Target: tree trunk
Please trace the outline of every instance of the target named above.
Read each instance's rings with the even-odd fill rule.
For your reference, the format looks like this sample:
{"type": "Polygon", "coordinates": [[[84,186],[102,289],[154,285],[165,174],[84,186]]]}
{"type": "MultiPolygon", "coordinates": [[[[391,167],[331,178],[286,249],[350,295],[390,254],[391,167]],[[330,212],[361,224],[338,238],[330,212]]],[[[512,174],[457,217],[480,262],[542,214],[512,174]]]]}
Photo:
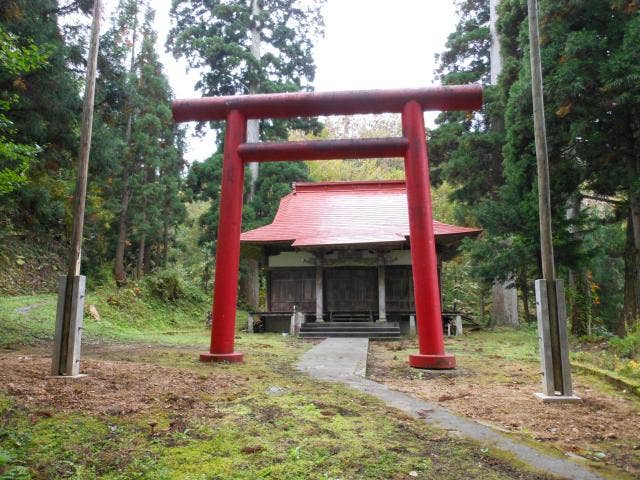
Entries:
{"type": "MultiPolygon", "coordinates": [[[[624,303],[621,321],[617,333],[623,335],[631,331],[640,324],[640,227],[636,231],[635,225],[640,225],[640,212],[634,212],[634,209],[630,207],[627,225],[627,233],[624,259],[625,263],[624,290],[624,303]]],[[[639,200],[636,199],[630,199],[631,206],[639,200]]]]}
{"type": "MultiPolygon", "coordinates": [[[[572,334],[579,336],[587,335],[591,333],[591,318],[592,304],[588,270],[582,267],[569,270],[569,284],[571,292],[570,317],[572,334]]],[[[569,207],[567,210],[567,218],[570,222],[575,220],[579,216],[582,202],[582,195],[576,193],[569,201],[569,207]]],[[[577,242],[582,241],[581,236],[576,230],[574,226],[570,224],[569,229],[572,235],[577,242]]]]}
{"type": "MultiPolygon", "coordinates": [[[[125,189],[122,200],[122,209],[120,215],[118,230],[118,236],[114,264],[114,271],[116,283],[121,286],[126,283],[126,271],[124,265],[124,261],[127,237],[128,206],[130,201],[131,195],[129,190],[125,189]]],[[[125,175],[125,179],[128,181],[128,175],[125,175]]]]}
{"type": "Polygon", "coordinates": [[[258,261],[252,258],[245,258],[244,262],[247,269],[243,269],[243,273],[240,277],[240,289],[242,297],[249,307],[255,310],[259,308],[259,287],[260,283],[259,270],[259,265],[258,261]]]}
{"type": "Polygon", "coordinates": [[[492,85],[497,85],[499,76],[502,69],[502,59],[500,49],[500,38],[497,29],[498,18],[497,7],[500,0],[490,0],[490,32],[491,36],[490,59],[490,80],[492,85]]]}
{"type": "Polygon", "coordinates": [[[591,334],[591,319],[592,303],[588,272],[582,268],[575,271],[569,271],[569,282],[572,292],[572,299],[570,307],[571,311],[570,317],[571,323],[571,333],[576,336],[581,336],[591,334]]]}
{"type": "Polygon", "coordinates": [[[166,268],[167,264],[168,254],[168,226],[166,222],[164,222],[163,229],[163,240],[162,238],[163,245],[163,253],[162,258],[163,268],[166,268]]]}
{"type": "MultiPolygon", "coordinates": [[[[483,324],[485,321],[486,314],[485,307],[485,302],[487,287],[483,281],[480,285],[478,296],[478,311],[480,318],[480,320],[483,324]]],[[[491,318],[486,326],[491,326],[491,318]]]]}
{"type": "Polygon", "coordinates": [[[143,234],[139,241],[138,253],[136,273],[138,279],[141,279],[144,275],[145,271],[144,266],[144,260],[146,255],[145,244],[145,237],[143,234]]]}
{"type": "MultiPolygon", "coordinates": [[[[125,135],[125,143],[127,146],[127,151],[125,155],[125,162],[123,172],[123,186],[122,207],[119,220],[118,235],[114,265],[114,271],[116,282],[119,286],[126,283],[126,271],[124,265],[124,261],[127,238],[128,208],[131,198],[132,192],[129,186],[130,150],[131,144],[133,115],[131,98],[127,100],[129,110],[125,135]]],[[[133,27],[130,63],[130,73],[133,73],[135,66],[135,48],[137,33],[137,17],[138,11],[136,3],[136,8],[133,27]]]]}
{"type": "Polygon", "coordinates": [[[519,284],[522,296],[523,310],[524,318],[525,322],[529,322],[531,318],[530,308],[529,307],[530,291],[526,274],[526,270],[519,275],[519,279],[518,284],[519,284]]]}
{"type": "Polygon", "coordinates": [[[143,263],[143,272],[145,275],[151,273],[151,259],[152,255],[151,255],[154,245],[156,249],[156,255],[157,253],[157,243],[152,243],[146,242],[143,263]]]}

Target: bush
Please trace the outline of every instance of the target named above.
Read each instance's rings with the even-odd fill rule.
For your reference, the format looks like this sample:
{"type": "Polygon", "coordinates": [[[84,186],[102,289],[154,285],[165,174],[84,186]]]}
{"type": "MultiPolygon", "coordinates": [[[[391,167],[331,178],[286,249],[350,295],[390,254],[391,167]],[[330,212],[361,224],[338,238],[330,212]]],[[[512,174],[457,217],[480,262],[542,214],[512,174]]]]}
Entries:
{"type": "Polygon", "coordinates": [[[150,295],[164,302],[178,303],[183,301],[194,302],[201,302],[205,300],[204,293],[196,286],[192,285],[185,280],[183,273],[177,269],[167,269],[153,274],[145,278],[145,283],[150,295]]]}
{"type": "Polygon", "coordinates": [[[619,356],[625,358],[630,358],[637,359],[640,352],[640,328],[636,328],[636,330],[628,334],[624,338],[616,337],[611,338],[609,342],[614,352],[619,356]]]}

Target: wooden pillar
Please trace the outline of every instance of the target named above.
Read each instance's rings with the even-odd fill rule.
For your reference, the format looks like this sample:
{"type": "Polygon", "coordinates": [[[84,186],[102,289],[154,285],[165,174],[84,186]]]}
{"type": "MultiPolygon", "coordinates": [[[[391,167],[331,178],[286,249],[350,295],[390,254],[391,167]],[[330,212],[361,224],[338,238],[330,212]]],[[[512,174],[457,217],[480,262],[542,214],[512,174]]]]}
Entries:
{"type": "Polygon", "coordinates": [[[379,322],[387,322],[386,311],[386,300],[385,277],[385,265],[384,256],[380,255],[378,263],[378,285],[379,307],[379,322]]]}
{"type": "Polygon", "coordinates": [[[316,322],[323,322],[323,265],[317,265],[316,270],[316,322]]]}
{"type": "Polygon", "coordinates": [[[442,270],[443,264],[441,256],[438,252],[437,255],[437,269],[438,281],[439,295],[441,307],[441,310],[444,310],[443,286],[442,279],[442,270]]]}
{"type": "Polygon", "coordinates": [[[209,352],[200,354],[200,360],[204,362],[243,362],[243,354],[234,350],[239,264],[244,178],[244,165],[237,152],[238,146],[246,141],[246,117],[239,110],[231,110],[227,117],[223,161],[222,184],[219,212],[217,251],[225,253],[216,255],[216,262],[211,340],[209,352]]]}
{"type": "Polygon", "coordinates": [[[415,101],[409,101],[402,109],[402,123],[404,136],[410,143],[404,159],[409,220],[414,294],[419,345],[419,354],[410,355],[409,362],[412,367],[442,369],[455,368],[455,356],[445,353],[442,323],[442,315],[438,281],[436,249],[432,214],[429,169],[422,105],[415,101]]]}

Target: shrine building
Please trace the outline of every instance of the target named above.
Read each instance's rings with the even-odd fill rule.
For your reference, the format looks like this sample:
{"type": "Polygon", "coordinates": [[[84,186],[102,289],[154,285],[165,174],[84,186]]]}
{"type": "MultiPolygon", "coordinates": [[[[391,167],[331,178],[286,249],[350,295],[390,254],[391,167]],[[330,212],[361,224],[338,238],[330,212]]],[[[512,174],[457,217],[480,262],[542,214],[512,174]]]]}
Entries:
{"type": "MultiPolygon", "coordinates": [[[[411,261],[409,223],[405,181],[401,180],[309,183],[294,183],[293,191],[282,199],[272,224],[242,233],[240,242],[245,246],[259,246],[266,269],[266,312],[256,312],[251,315],[266,331],[288,331],[293,309],[304,314],[305,323],[340,322],[342,327],[360,322],[398,322],[396,326],[406,333],[409,328],[409,318],[415,312],[411,261]]],[[[440,279],[442,263],[454,257],[463,238],[477,236],[482,230],[446,224],[433,220],[440,279]]],[[[338,330],[324,324],[325,330],[338,330]]]]}

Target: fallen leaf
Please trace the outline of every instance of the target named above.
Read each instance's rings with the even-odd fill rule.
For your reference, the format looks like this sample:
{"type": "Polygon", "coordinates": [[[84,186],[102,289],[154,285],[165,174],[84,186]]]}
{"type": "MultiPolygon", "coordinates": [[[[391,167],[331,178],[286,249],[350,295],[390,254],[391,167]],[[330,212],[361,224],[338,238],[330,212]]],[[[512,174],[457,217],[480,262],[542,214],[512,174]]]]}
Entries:
{"type": "Polygon", "coordinates": [[[248,446],[241,449],[241,453],[251,454],[260,452],[264,450],[264,447],[259,445],[255,445],[257,446],[248,446]]]}

